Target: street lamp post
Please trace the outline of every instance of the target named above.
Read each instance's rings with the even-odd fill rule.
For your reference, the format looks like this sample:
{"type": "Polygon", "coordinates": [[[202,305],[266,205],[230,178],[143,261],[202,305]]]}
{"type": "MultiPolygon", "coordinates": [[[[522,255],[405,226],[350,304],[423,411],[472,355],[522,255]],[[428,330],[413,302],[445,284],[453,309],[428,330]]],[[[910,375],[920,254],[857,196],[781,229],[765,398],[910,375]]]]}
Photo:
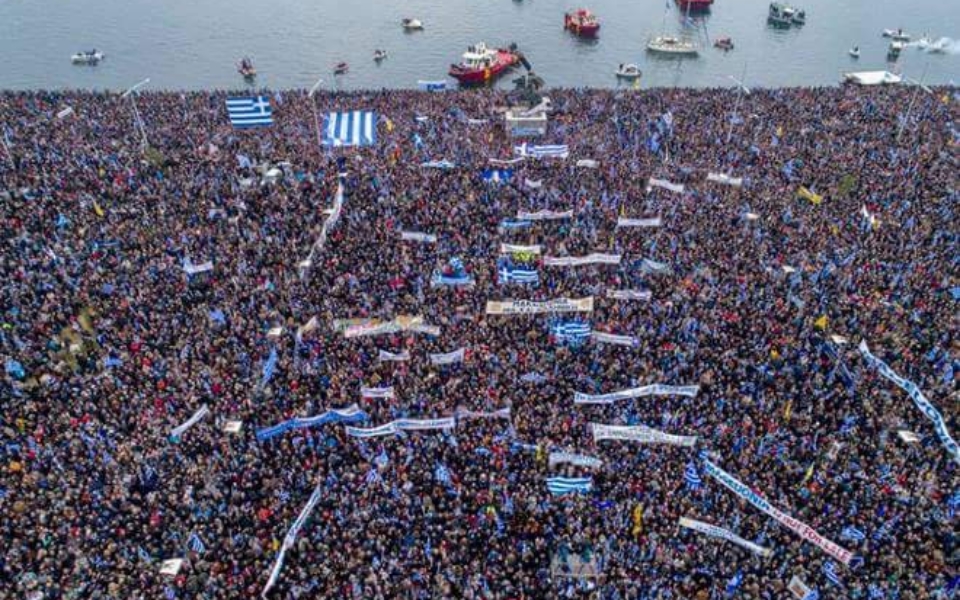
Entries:
{"type": "Polygon", "coordinates": [[[150,79],[146,78],[128,89],[121,95],[121,100],[130,97],[135,123],[141,134],[141,143],[143,148],[148,148],[148,141],[146,131],[135,100],[136,96],[136,91],[141,87],[149,83],[150,79]]]}
{"type": "Polygon", "coordinates": [[[311,88],[308,93],[308,97],[310,100],[314,117],[316,133],[317,137],[318,147],[322,146],[321,130],[320,129],[319,116],[314,96],[323,82],[323,78],[319,78],[311,88]]]}
{"type": "Polygon", "coordinates": [[[742,76],[739,80],[732,76],[728,76],[728,78],[737,84],[737,96],[730,121],[730,125],[726,139],[726,143],[729,144],[731,139],[734,124],[743,94],[749,95],[751,93],[749,88],[747,88],[743,82],[745,78],[747,67],[745,62],[742,76]]]}
{"type": "Polygon", "coordinates": [[[924,68],[919,81],[908,78],[903,78],[916,86],[907,108],[906,114],[899,124],[895,142],[899,143],[903,131],[909,121],[916,100],[918,95],[921,90],[934,96],[934,92],[922,83],[926,75],[929,64],[928,62],[924,68]]]}

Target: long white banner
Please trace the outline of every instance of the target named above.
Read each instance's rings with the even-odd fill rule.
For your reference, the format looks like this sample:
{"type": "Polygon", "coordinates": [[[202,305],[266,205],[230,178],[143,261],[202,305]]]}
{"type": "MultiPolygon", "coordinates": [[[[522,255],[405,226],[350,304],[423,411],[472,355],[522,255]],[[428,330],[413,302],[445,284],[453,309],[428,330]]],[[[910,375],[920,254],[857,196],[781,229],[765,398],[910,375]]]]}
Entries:
{"type": "Polygon", "coordinates": [[[178,438],[187,430],[208,414],[210,411],[207,405],[203,405],[185,422],[171,430],[170,435],[171,438],[178,438]]]}
{"type": "Polygon", "coordinates": [[[619,400],[630,399],[651,396],[674,396],[695,397],[699,391],[699,385],[677,386],[662,384],[652,384],[608,393],[595,395],[576,392],[574,398],[574,404],[611,404],[619,400]]]}
{"type": "Polygon", "coordinates": [[[401,240],[418,242],[423,243],[436,243],[438,239],[436,235],[419,232],[413,232],[401,231],[401,240]]]}
{"type": "Polygon", "coordinates": [[[591,339],[595,342],[603,344],[607,344],[634,347],[639,346],[639,340],[637,337],[624,335],[618,335],[596,331],[591,331],[591,339]]]}
{"type": "Polygon", "coordinates": [[[378,360],[382,362],[401,362],[410,360],[410,353],[405,350],[398,353],[394,353],[384,350],[379,350],[378,356],[378,360]]]}
{"type": "Polygon", "coordinates": [[[300,530],[311,512],[319,501],[325,485],[323,481],[317,484],[308,501],[285,536],[270,576],[261,594],[261,598],[266,598],[269,591],[275,584],[282,568],[286,551],[292,547],[300,530]]]}
{"type": "Polygon", "coordinates": [[[697,441],[697,436],[683,436],[668,434],[642,425],[638,426],[623,426],[589,423],[595,441],[610,440],[631,441],[641,443],[652,443],[693,447],[697,441]]]}
{"type": "Polygon", "coordinates": [[[649,290],[641,290],[626,289],[622,290],[607,290],[607,298],[622,300],[628,300],[649,301],[652,297],[652,292],[649,290]]]}
{"type": "Polygon", "coordinates": [[[621,255],[617,255],[596,253],[592,253],[588,255],[577,257],[559,257],[545,256],[543,259],[544,266],[580,266],[596,264],[619,264],[621,260],[621,255]]]}
{"type": "Polygon", "coordinates": [[[683,193],[685,188],[683,184],[676,184],[664,179],[650,178],[648,181],[648,191],[654,187],[666,189],[678,193],[683,193]]]}
{"type": "Polygon", "coordinates": [[[573,217],[573,210],[561,211],[545,210],[541,210],[536,212],[519,211],[517,215],[517,220],[551,220],[568,219],[573,217]]]}
{"type": "Polygon", "coordinates": [[[616,226],[619,228],[631,227],[652,228],[661,227],[662,222],[660,217],[638,219],[632,218],[619,217],[616,226]]]}
{"type": "Polygon", "coordinates": [[[511,417],[511,410],[509,407],[490,412],[482,412],[472,411],[461,407],[456,409],[455,416],[458,420],[483,419],[497,419],[504,418],[509,420],[511,417]]]}
{"type": "Polygon", "coordinates": [[[805,540],[815,545],[847,566],[853,557],[851,552],[822,536],[813,529],[804,523],[779,510],[762,497],[728,473],[707,460],[704,464],[706,473],[717,480],[731,491],[783,525],[805,540]]]}
{"type": "Polygon", "coordinates": [[[772,550],[758,545],[743,538],[726,529],[721,528],[707,523],[691,519],[682,516],[679,521],[680,526],[691,529],[710,536],[728,540],[760,556],[767,557],[772,554],[772,550]]]}
{"type": "Polygon", "coordinates": [[[858,348],[865,358],[868,364],[875,367],[885,377],[907,392],[916,405],[933,424],[936,432],[942,444],[957,462],[960,462],[960,450],[956,441],[951,437],[947,424],[940,413],[926,398],[916,384],[901,377],[884,362],[871,353],[865,340],[862,340],[858,348]]]}
{"type": "Polygon", "coordinates": [[[370,387],[361,387],[361,396],[364,398],[384,398],[391,399],[395,398],[394,389],[391,385],[390,387],[380,387],[376,388],[370,387]]]}
{"type": "Polygon", "coordinates": [[[738,187],[742,186],[743,180],[742,178],[736,177],[736,178],[726,174],[709,172],[707,177],[707,181],[738,187]]]}
{"type": "Polygon", "coordinates": [[[376,335],[390,334],[402,331],[410,331],[435,336],[440,335],[440,327],[424,324],[422,316],[399,316],[391,321],[386,322],[378,320],[367,321],[356,324],[348,325],[343,331],[345,338],[352,338],[376,335]]]}
{"type": "Polygon", "coordinates": [[[585,298],[577,299],[561,298],[539,302],[526,300],[488,301],[486,305],[486,314],[510,315],[542,314],[547,313],[592,312],[594,308],[594,300],[591,296],[585,298]]]}
{"type": "Polygon", "coordinates": [[[465,348],[460,348],[460,349],[447,353],[433,353],[429,354],[430,362],[435,365],[446,365],[464,361],[465,354],[465,348]]]}
{"type": "Polygon", "coordinates": [[[349,426],[344,428],[348,436],[363,438],[376,437],[395,434],[399,431],[418,431],[452,429],[456,426],[455,417],[445,417],[436,419],[398,419],[380,426],[369,428],[361,428],[349,426]]]}

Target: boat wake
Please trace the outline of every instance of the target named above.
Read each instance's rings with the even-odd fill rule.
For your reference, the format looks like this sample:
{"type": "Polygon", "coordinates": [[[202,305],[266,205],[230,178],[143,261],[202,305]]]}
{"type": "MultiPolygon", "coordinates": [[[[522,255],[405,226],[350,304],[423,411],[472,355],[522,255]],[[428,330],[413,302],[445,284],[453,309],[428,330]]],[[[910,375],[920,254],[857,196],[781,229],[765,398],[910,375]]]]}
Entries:
{"type": "Polygon", "coordinates": [[[960,55],[960,40],[947,37],[942,37],[936,40],[922,39],[907,43],[906,46],[917,48],[928,53],[937,53],[955,55],[960,55]]]}

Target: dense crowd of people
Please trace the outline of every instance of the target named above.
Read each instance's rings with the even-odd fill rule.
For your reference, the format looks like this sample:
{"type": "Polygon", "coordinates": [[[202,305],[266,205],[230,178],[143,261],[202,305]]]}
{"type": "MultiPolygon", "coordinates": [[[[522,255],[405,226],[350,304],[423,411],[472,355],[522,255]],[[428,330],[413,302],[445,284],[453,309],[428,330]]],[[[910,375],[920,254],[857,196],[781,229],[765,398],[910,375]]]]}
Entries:
{"type": "Polygon", "coordinates": [[[957,465],[911,397],[868,365],[856,348],[860,340],[925,394],[955,426],[958,180],[957,91],[843,87],[753,91],[733,113],[736,91],[667,89],[651,91],[553,90],[548,134],[530,143],[567,144],[571,156],[514,162],[498,183],[484,180],[491,159],[511,160],[520,141],[505,132],[499,110],[511,100],[500,91],[271,94],[274,125],[243,131],[230,127],[223,93],[144,93],[133,100],[92,92],[6,92],[0,95],[0,209],[3,221],[0,452],[0,598],[251,598],[262,594],[285,536],[316,487],[322,495],[287,554],[270,598],[421,598],[784,599],[794,577],[827,598],[947,598],[957,589],[957,465]],[[260,441],[255,432],[279,423],[357,404],[371,428],[399,418],[435,418],[509,408],[509,417],[460,419],[454,428],[357,439],[339,422],[291,431],[260,441]],[[712,461],[790,515],[857,555],[845,566],[739,498],[705,473],[704,460],[712,461]],[[374,110],[378,117],[377,145],[359,148],[320,148],[314,110],[374,110]],[[593,312],[573,315],[486,315],[487,300],[594,298],[593,312]],[[698,439],[695,446],[593,440],[588,423],[639,425],[698,439]],[[600,405],[574,405],[574,393],[598,394],[655,383],[700,386],[696,396],[653,396],[600,405]],[[392,318],[419,315],[441,334],[412,332],[347,338],[342,320],[392,318]],[[502,243],[542,246],[542,256],[519,256],[537,268],[539,284],[505,283],[497,275],[502,243]],[[638,344],[561,343],[550,325],[575,317],[596,331],[636,337],[638,344]],[[678,526],[681,516],[717,525],[772,551],[769,556],[678,526]],[[593,252],[622,255],[621,263],[564,268],[541,265],[543,256],[583,256],[593,252]],[[553,476],[592,477],[590,492],[554,495],[544,481],[553,476]],[[573,217],[503,228],[519,211],[573,210],[573,217]],[[322,246],[316,242],[342,181],[344,207],[322,246]],[[596,457],[602,466],[549,464],[557,450],[596,457]],[[472,286],[432,285],[453,263],[472,286]],[[617,219],[660,216],[660,227],[617,228],[617,219]],[[211,412],[177,437],[169,434],[205,404],[211,412]],[[465,360],[437,366],[427,355],[461,349],[465,360]],[[650,299],[611,299],[609,290],[649,290],[650,299]],[[436,235],[435,244],[400,240],[401,230],[436,235]],[[393,387],[393,397],[362,398],[361,387],[393,387]],[[739,186],[707,181],[708,171],[743,179],[739,186]],[[177,575],[160,574],[162,560],[185,559],[177,575]],[[647,185],[651,176],[685,186],[682,192],[647,185]],[[410,354],[408,360],[381,360],[381,351],[410,354]],[[454,168],[424,169],[421,163],[442,160],[454,168]]]}

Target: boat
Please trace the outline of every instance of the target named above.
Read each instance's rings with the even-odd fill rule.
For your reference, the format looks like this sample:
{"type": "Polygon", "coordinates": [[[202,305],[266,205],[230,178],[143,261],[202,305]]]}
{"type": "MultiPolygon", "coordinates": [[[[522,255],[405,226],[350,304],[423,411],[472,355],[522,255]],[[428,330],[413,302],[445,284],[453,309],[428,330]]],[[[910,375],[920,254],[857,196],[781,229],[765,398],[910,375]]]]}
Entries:
{"type": "Polygon", "coordinates": [[[908,42],[911,38],[911,34],[904,33],[902,29],[884,29],[881,36],[891,38],[896,41],[908,42]]]}
{"type": "Polygon", "coordinates": [[[864,72],[852,72],[844,73],[842,77],[842,83],[869,86],[897,84],[902,83],[902,76],[886,71],[868,71],[864,72]]]}
{"type": "Polygon", "coordinates": [[[333,71],[334,75],[343,75],[349,72],[349,65],[345,62],[341,62],[334,66],[333,71]]]}
{"type": "Polygon", "coordinates": [[[857,59],[860,57],[860,51],[858,46],[855,46],[848,51],[848,52],[851,57],[857,59]]]}
{"type": "Polygon", "coordinates": [[[239,73],[246,79],[251,79],[256,76],[257,72],[249,58],[245,57],[238,64],[237,68],[239,73]]]}
{"type": "Polygon", "coordinates": [[[580,8],[572,12],[565,13],[564,18],[564,28],[581,37],[592,37],[596,36],[600,28],[600,23],[597,17],[587,9],[580,8]]]}
{"type": "Polygon", "coordinates": [[[378,49],[374,51],[373,59],[378,62],[383,60],[387,58],[388,54],[386,50],[378,49]]]}
{"type": "Polygon", "coordinates": [[[642,76],[642,72],[636,64],[621,64],[615,72],[616,77],[620,78],[633,80],[634,79],[638,79],[642,76]]]}
{"type": "Polygon", "coordinates": [[[486,82],[494,79],[504,71],[518,63],[518,56],[514,48],[506,49],[495,49],[489,48],[481,42],[468,47],[459,64],[452,64],[448,74],[463,84],[473,84],[486,82]]]}
{"type": "Polygon", "coordinates": [[[892,41],[888,48],[888,58],[897,58],[902,50],[906,47],[906,43],[901,41],[892,41]]]}
{"type": "Polygon", "coordinates": [[[402,27],[406,30],[410,31],[415,30],[423,30],[423,25],[420,20],[413,18],[404,18],[401,22],[402,27]]]}
{"type": "Polygon", "coordinates": [[[88,51],[82,51],[72,55],[71,60],[73,64],[95,65],[104,59],[105,55],[95,49],[88,51]]]}
{"type": "Polygon", "coordinates": [[[776,3],[769,4],[768,23],[776,27],[783,28],[789,28],[794,24],[793,19],[796,11],[791,7],[784,4],[776,3]]]}
{"type": "Polygon", "coordinates": [[[714,0],[676,0],[676,3],[681,10],[688,10],[692,12],[703,11],[709,11],[714,0]]]}
{"type": "Polygon", "coordinates": [[[799,9],[794,9],[794,13],[791,18],[792,24],[799,26],[804,25],[806,21],[805,10],[799,9]]]}
{"type": "Polygon", "coordinates": [[[653,38],[648,41],[646,48],[650,52],[668,55],[681,56],[698,56],[698,51],[695,45],[690,41],[684,40],[671,36],[661,35],[653,38]]]}
{"type": "Polygon", "coordinates": [[[936,41],[930,41],[922,46],[917,46],[921,49],[932,54],[948,54],[949,40],[945,38],[941,38],[936,41]]]}
{"type": "Polygon", "coordinates": [[[714,43],[714,47],[727,51],[734,49],[734,45],[731,38],[727,37],[722,37],[717,39],[714,43]]]}

